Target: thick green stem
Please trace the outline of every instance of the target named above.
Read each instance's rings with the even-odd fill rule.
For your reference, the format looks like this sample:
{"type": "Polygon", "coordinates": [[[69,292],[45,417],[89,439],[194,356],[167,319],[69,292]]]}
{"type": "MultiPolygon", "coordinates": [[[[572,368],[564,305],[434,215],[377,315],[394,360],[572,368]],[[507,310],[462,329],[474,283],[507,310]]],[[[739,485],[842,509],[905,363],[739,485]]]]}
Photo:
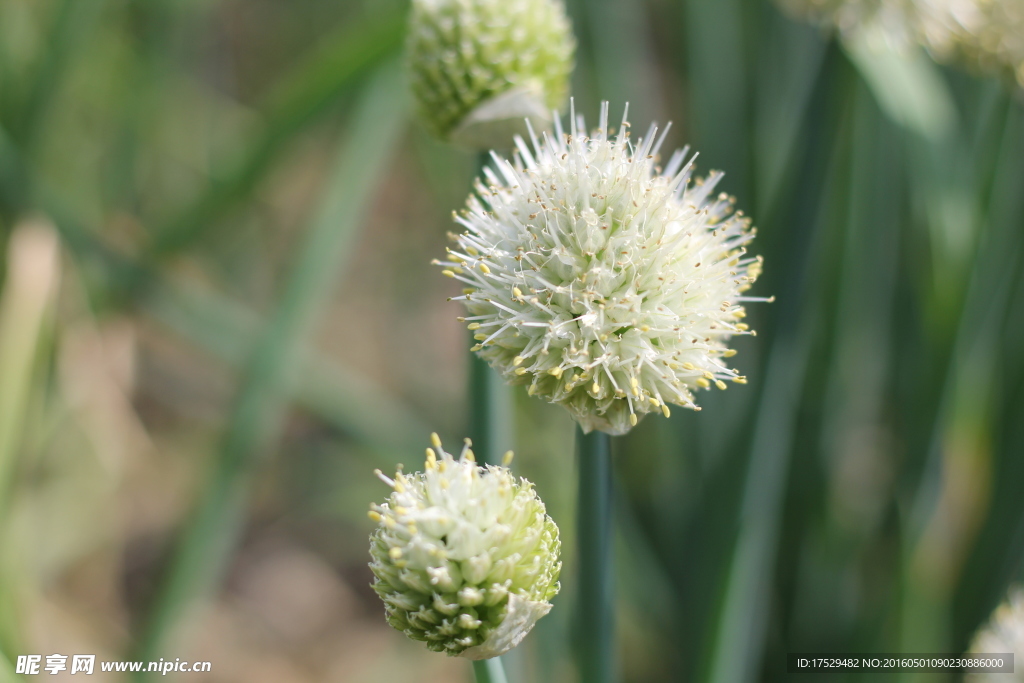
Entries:
{"type": "Polygon", "coordinates": [[[612,473],[610,439],[608,434],[596,431],[586,435],[577,427],[577,463],[579,475],[578,513],[578,556],[577,605],[575,643],[577,666],[581,683],[613,683],[617,678],[616,673],[612,546],[612,473]]]}
{"type": "Polygon", "coordinates": [[[476,661],[472,661],[476,683],[507,683],[507,678],[500,657],[496,657],[491,659],[476,661]]]}
{"type": "MultiPolygon", "coordinates": [[[[486,362],[475,354],[471,354],[469,373],[469,436],[472,440],[475,454],[481,463],[500,464],[503,453],[512,447],[512,401],[508,386],[486,362]]],[[[500,657],[473,662],[477,683],[508,683],[500,657]]],[[[478,175],[489,158],[487,153],[481,153],[478,158],[478,175]]],[[[476,340],[471,340],[469,344],[475,344],[476,340]]]]}
{"type": "Polygon", "coordinates": [[[500,465],[503,453],[513,447],[511,430],[512,399],[509,388],[493,369],[489,367],[485,361],[473,354],[470,363],[470,437],[473,441],[474,451],[480,462],[500,465]]]}

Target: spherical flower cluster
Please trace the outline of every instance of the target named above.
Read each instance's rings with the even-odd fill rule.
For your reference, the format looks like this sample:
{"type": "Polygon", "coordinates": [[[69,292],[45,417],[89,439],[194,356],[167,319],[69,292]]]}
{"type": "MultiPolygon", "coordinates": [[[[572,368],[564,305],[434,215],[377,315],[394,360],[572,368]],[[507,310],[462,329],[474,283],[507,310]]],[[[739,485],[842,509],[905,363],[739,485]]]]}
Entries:
{"type": "Polygon", "coordinates": [[[407,42],[409,69],[422,120],[438,136],[469,147],[484,149],[508,147],[515,133],[522,132],[526,117],[542,128],[548,126],[552,109],[562,109],[567,96],[575,49],[575,42],[562,0],[414,0],[407,42]]]}
{"type": "Polygon", "coordinates": [[[395,490],[385,504],[373,505],[369,516],[379,524],[371,537],[371,569],[376,578],[373,588],[385,603],[388,623],[414,640],[421,641],[431,650],[476,660],[498,656],[515,646],[551,608],[550,600],[558,593],[561,564],[558,529],[528,480],[515,478],[506,467],[476,465],[468,440],[458,461],[444,451],[435,433],[423,472],[405,476],[400,470],[393,480],[378,472],[378,476],[395,490]]]}
{"type": "Polygon", "coordinates": [[[920,0],[932,7],[932,12],[937,19],[930,22],[932,26],[939,24],[939,29],[932,29],[926,43],[934,52],[942,57],[955,59],[979,71],[993,71],[1005,68],[1012,70],[1019,84],[1024,87],[1024,3],[1019,0],[920,0]]]}
{"type": "Polygon", "coordinates": [[[916,25],[919,14],[917,0],[777,0],[778,4],[789,13],[803,19],[835,27],[845,34],[855,33],[868,27],[882,29],[896,44],[915,42],[916,25]]]}
{"type": "Polygon", "coordinates": [[[756,299],[742,295],[760,273],[761,259],[746,257],[744,245],[754,236],[748,219],[733,211],[733,198],[713,194],[721,173],[690,183],[694,162],[681,149],[660,169],[657,156],[664,134],[656,140],[656,127],[633,145],[625,117],[617,135],[608,130],[608,103],[603,104],[599,128],[587,137],[583,122],[573,117],[569,135],[556,123],[556,136],[532,137],[532,149],[519,137],[515,163],[497,158],[457,219],[465,228],[443,265],[445,274],[466,284],[461,300],[471,314],[465,318],[479,343],[472,348],[513,384],[529,385],[529,393],[566,407],[586,432],[596,429],[613,434],[624,434],[648,411],[669,412],[669,403],[697,409],[692,391],[746,380],[724,362],[735,353],[725,345],[732,335],[752,334],[744,322],[744,302],[756,299]]]}
{"type": "Polygon", "coordinates": [[[983,674],[979,673],[970,674],[965,677],[966,683],[987,683],[991,682],[1024,683],[1024,590],[1018,588],[1010,595],[1009,599],[998,608],[987,625],[977,634],[971,646],[971,654],[1014,653],[1014,674],[998,673],[983,674]]]}
{"type": "Polygon", "coordinates": [[[846,36],[865,32],[879,36],[898,49],[919,43],[941,60],[959,62],[983,71],[1009,70],[1015,74],[1019,82],[1024,86],[1024,3],[1019,0],[777,0],[782,7],[794,15],[835,27],[846,36]]]}

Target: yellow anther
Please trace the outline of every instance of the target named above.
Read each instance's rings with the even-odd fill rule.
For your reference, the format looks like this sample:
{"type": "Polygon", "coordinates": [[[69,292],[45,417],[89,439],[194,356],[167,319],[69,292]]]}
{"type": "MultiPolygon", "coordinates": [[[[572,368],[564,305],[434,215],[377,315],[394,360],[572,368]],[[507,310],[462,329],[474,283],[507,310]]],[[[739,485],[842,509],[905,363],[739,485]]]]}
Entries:
{"type": "Polygon", "coordinates": [[[710,380],[714,379],[714,375],[710,372],[708,371],[704,371],[703,376],[705,378],[709,380],[710,380]]]}
{"type": "Polygon", "coordinates": [[[513,287],[512,291],[513,295],[517,298],[521,298],[523,295],[521,290],[517,287],[513,287]]]}
{"type": "Polygon", "coordinates": [[[502,466],[508,467],[511,463],[513,461],[514,455],[513,451],[509,450],[503,455],[502,460],[502,466]]]}
{"type": "Polygon", "coordinates": [[[475,344],[477,345],[472,346],[470,350],[471,352],[475,352],[480,350],[484,347],[480,344],[475,344]]]}
{"type": "Polygon", "coordinates": [[[630,384],[634,389],[638,387],[638,380],[635,376],[630,378],[630,384]]]}
{"type": "Polygon", "coordinates": [[[516,356],[513,360],[513,366],[518,366],[522,364],[524,360],[524,358],[520,356],[516,356]]]}
{"type": "Polygon", "coordinates": [[[743,331],[749,330],[749,325],[748,325],[744,323],[739,323],[735,325],[737,329],[743,331]]]}
{"type": "Polygon", "coordinates": [[[723,353],[723,357],[732,357],[736,355],[737,355],[738,351],[734,349],[728,349],[723,353]]]}
{"type": "Polygon", "coordinates": [[[720,380],[716,380],[715,384],[720,390],[724,390],[728,387],[727,386],[724,381],[720,380]]]}
{"type": "Polygon", "coordinates": [[[600,386],[596,381],[592,384],[591,391],[591,392],[595,394],[600,393],[600,386]]]}
{"type": "Polygon", "coordinates": [[[710,382],[706,379],[702,377],[703,378],[698,378],[696,382],[699,386],[703,388],[707,388],[710,386],[710,382]]]}
{"type": "Polygon", "coordinates": [[[663,415],[667,418],[670,417],[671,412],[669,408],[666,404],[662,404],[662,407],[661,407],[663,415]]]}
{"type": "Polygon", "coordinates": [[[529,371],[525,368],[520,367],[514,370],[514,374],[521,376],[527,373],[529,371]]]}
{"type": "Polygon", "coordinates": [[[648,400],[652,405],[656,407],[660,405],[660,401],[654,397],[649,395],[648,400]]]}
{"type": "Polygon", "coordinates": [[[427,469],[432,469],[436,468],[436,455],[435,451],[431,448],[426,448],[426,462],[425,464],[427,469]]]}
{"type": "Polygon", "coordinates": [[[636,415],[637,414],[631,413],[629,419],[631,426],[636,426],[638,422],[638,419],[636,415]]]}
{"type": "Polygon", "coordinates": [[[476,462],[475,455],[471,449],[466,449],[462,457],[467,461],[472,462],[476,462]]]}
{"type": "Polygon", "coordinates": [[[382,518],[380,514],[373,510],[369,510],[367,514],[370,519],[376,522],[380,522],[382,518]]]}
{"type": "Polygon", "coordinates": [[[682,366],[684,369],[691,370],[695,370],[696,368],[693,363],[689,362],[685,362],[682,366]]]}
{"type": "Polygon", "coordinates": [[[473,338],[478,341],[482,341],[487,339],[488,335],[484,333],[477,333],[479,334],[475,334],[473,338]]]}
{"type": "Polygon", "coordinates": [[[441,440],[436,432],[432,432],[430,436],[430,441],[434,448],[441,449],[441,440]]]}
{"type": "Polygon", "coordinates": [[[528,396],[533,396],[536,391],[536,386],[532,384],[527,389],[528,396]]]}
{"type": "Polygon", "coordinates": [[[401,559],[402,555],[402,550],[397,547],[392,547],[389,551],[389,555],[392,560],[397,560],[401,559]]]}
{"type": "Polygon", "coordinates": [[[640,330],[643,332],[647,332],[650,331],[650,326],[645,324],[640,326],[640,330]]]}
{"type": "Polygon", "coordinates": [[[638,387],[634,385],[632,388],[632,392],[635,397],[639,397],[640,395],[640,391],[638,387]]]}
{"type": "Polygon", "coordinates": [[[557,379],[562,377],[563,372],[563,368],[556,366],[548,370],[548,373],[553,376],[557,379]]]}
{"type": "Polygon", "coordinates": [[[455,273],[457,274],[461,274],[464,272],[463,268],[456,266],[455,266],[450,269],[455,273]]]}
{"type": "Polygon", "coordinates": [[[746,384],[747,382],[747,378],[743,376],[739,376],[741,377],[736,377],[732,379],[733,382],[739,384],[746,384]]]}
{"type": "Polygon", "coordinates": [[[473,256],[477,256],[480,252],[475,248],[471,246],[467,246],[466,249],[467,253],[468,253],[473,256]]]}
{"type": "Polygon", "coordinates": [[[474,294],[476,290],[473,288],[465,288],[461,290],[464,295],[469,295],[474,294]]]}
{"type": "Polygon", "coordinates": [[[478,323],[473,322],[475,323],[470,323],[467,327],[467,329],[472,330],[476,330],[480,328],[482,326],[478,323]]]}
{"type": "Polygon", "coordinates": [[[448,269],[444,269],[446,270],[442,270],[442,274],[448,277],[453,278],[455,277],[455,273],[452,270],[448,269]]]}
{"type": "Polygon", "coordinates": [[[491,270],[490,269],[485,263],[480,263],[479,266],[480,271],[484,273],[485,274],[490,274],[491,270]]]}

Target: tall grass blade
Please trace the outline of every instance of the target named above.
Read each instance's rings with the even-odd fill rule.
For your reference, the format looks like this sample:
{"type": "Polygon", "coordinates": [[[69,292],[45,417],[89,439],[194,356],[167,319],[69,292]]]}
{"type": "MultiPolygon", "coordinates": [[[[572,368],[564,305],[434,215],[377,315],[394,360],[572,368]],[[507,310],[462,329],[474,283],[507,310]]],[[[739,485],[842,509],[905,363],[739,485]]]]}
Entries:
{"type": "Polygon", "coordinates": [[[404,33],[405,21],[403,16],[392,13],[379,13],[355,24],[346,26],[323,41],[322,46],[290,76],[284,78],[282,88],[272,95],[267,106],[266,125],[263,131],[237,159],[229,160],[213,174],[213,179],[207,189],[189,205],[157,227],[148,256],[155,259],[183,250],[193,243],[231,207],[249,194],[294,136],[326,110],[361,77],[397,51],[404,33]]]}
{"type": "MultiPolygon", "coordinates": [[[[291,400],[329,424],[361,442],[372,452],[384,454],[412,452],[418,450],[425,435],[432,431],[413,409],[391,396],[355,368],[336,359],[326,357],[303,345],[295,352],[294,375],[290,395],[291,400]]],[[[233,369],[242,369],[262,324],[258,314],[238,303],[205,288],[183,282],[173,282],[162,277],[142,303],[142,310],[166,328],[233,369]]]]}
{"type": "Polygon", "coordinates": [[[901,51],[881,41],[873,40],[865,33],[858,33],[843,41],[847,54],[871,89],[880,107],[891,119],[933,143],[940,142],[953,132],[958,122],[957,107],[939,69],[923,50],[901,51]]]}
{"type": "Polygon", "coordinates": [[[254,349],[220,449],[199,502],[195,517],[189,522],[153,608],[152,617],[139,648],[139,659],[154,660],[164,653],[165,644],[186,611],[216,586],[243,520],[248,486],[254,467],[273,444],[279,432],[298,349],[342,269],[344,259],[404,127],[406,108],[403,79],[396,65],[389,65],[373,80],[360,100],[329,180],[322,193],[322,205],[312,221],[277,306],[261,338],[254,349]]]}
{"type": "MultiPolygon", "coordinates": [[[[829,202],[842,205],[843,193],[834,187],[840,172],[842,139],[836,141],[826,184],[817,190],[825,195],[820,204],[805,198],[799,214],[814,227],[790,231],[790,251],[783,260],[775,260],[772,266],[788,274],[780,283],[776,326],[763,381],[763,388],[754,424],[749,459],[737,523],[738,535],[729,567],[706,679],[715,683],[743,683],[757,679],[764,650],[785,495],[796,435],[795,429],[809,357],[820,320],[824,298],[821,288],[808,285],[821,280],[828,267],[829,245],[834,239],[827,227],[834,208],[829,202]],[[819,207],[816,215],[807,216],[807,207],[819,207]]],[[[845,86],[845,79],[837,78],[838,85],[845,86]]]]}
{"type": "Polygon", "coordinates": [[[24,625],[18,623],[19,613],[16,577],[21,573],[17,564],[23,555],[11,547],[11,534],[7,524],[13,491],[12,482],[17,469],[27,413],[32,393],[40,390],[38,373],[42,339],[59,282],[59,243],[56,233],[45,219],[31,219],[17,226],[9,241],[7,273],[0,299],[0,546],[5,549],[0,555],[0,650],[12,655],[24,634],[24,625]]]}

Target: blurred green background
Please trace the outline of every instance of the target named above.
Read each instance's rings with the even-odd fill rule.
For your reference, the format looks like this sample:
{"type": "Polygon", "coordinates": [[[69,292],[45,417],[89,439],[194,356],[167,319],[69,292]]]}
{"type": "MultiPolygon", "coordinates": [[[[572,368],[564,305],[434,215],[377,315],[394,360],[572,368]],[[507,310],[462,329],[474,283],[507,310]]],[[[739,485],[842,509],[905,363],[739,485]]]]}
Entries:
{"type": "MultiPolygon", "coordinates": [[[[473,155],[436,143],[412,121],[400,63],[406,5],[398,0],[0,0],[0,519],[0,681],[16,680],[9,665],[19,654],[96,653],[100,659],[209,659],[213,673],[169,675],[168,680],[271,682],[469,681],[469,664],[428,652],[390,629],[369,583],[366,506],[388,492],[370,472],[418,465],[430,430],[454,444],[467,432],[467,346],[450,282],[428,263],[441,253],[476,166],[473,155]]],[[[757,337],[736,340],[748,386],[702,395],[703,412],[649,418],[616,445],[619,626],[624,681],[783,681],[786,652],[959,652],[1022,571],[1024,534],[1024,106],[1015,84],[936,65],[923,54],[872,50],[786,18],[767,0],[570,0],[579,47],[575,106],[593,122],[601,99],[629,107],[634,127],[672,120],[670,143],[694,145],[701,170],[724,169],[723,185],[759,228],[753,248],[767,264],[755,291],[778,299],[750,310],[757,337]]],[[[554,610],[506,661],[512,683],[573,681],[568,645],[574,573],[572,424],[563,410],[515,394],[515,470],[535,482],[563,533],[566,569],[554,610]]],[[[915,679],[874,673],[871,681],[915,679]]]]}

